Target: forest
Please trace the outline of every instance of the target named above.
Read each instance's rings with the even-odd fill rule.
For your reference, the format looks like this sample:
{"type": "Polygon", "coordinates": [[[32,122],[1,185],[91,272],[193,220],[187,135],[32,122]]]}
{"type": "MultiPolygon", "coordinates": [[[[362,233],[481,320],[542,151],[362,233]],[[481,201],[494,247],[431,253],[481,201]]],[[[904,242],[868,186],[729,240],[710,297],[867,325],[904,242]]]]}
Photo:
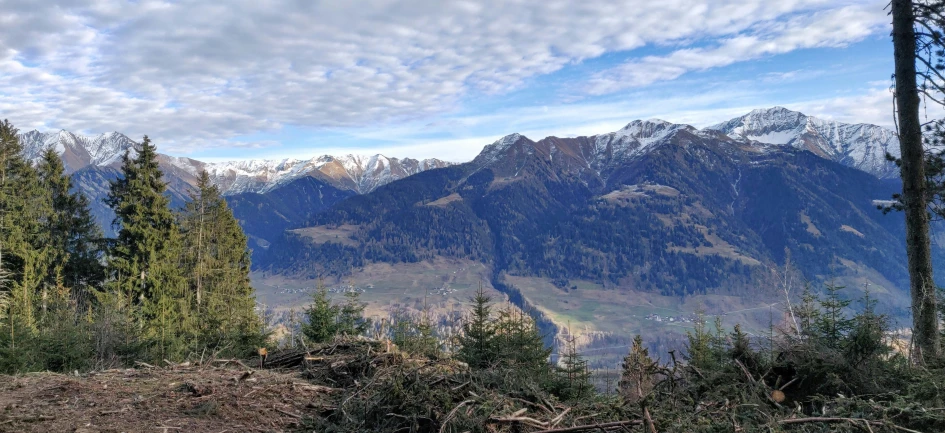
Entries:
{"type": "Polygon", "coordinates": [[[124,156],[121,178],[111,183],[107,201],[117,215],[113,225],[117,236],[107,240],[89,213],[87,198],[72,191],[70,177],[64,173],[62,162],[53,149],[46,152],[37,167],[24,159],[14,126],[5,120],[0,126],[0,272],[3,285],[0,301],[3,332],[0,338],[0,371],[11,373],[48,370],[59,371],[98,369],[144,361],[178,359],[206,350],[245,355],[263,344],[266,333],[256,307],[248,276],[250,264],[245,235],[220,195],[204,173],[184,209],[171,210],[153,146],[146,136],[140,146],[124,156]]]}

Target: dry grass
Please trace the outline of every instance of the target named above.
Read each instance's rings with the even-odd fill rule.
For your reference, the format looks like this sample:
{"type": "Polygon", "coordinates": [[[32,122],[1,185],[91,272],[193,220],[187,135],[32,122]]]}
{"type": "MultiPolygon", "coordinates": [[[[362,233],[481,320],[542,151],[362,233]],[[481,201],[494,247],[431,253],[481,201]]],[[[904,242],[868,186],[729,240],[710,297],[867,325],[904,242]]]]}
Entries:
{"type": "Polygon", "coordinates": [[[333,228],[326,226],[317,226],[298,229],[289,231],[307,238],[312,242],[316,244],[321,244],[330,242],[350,246],[357,247],[358,243],[352,237],[360,227],[356,225],[343,225],[333,228]]]}

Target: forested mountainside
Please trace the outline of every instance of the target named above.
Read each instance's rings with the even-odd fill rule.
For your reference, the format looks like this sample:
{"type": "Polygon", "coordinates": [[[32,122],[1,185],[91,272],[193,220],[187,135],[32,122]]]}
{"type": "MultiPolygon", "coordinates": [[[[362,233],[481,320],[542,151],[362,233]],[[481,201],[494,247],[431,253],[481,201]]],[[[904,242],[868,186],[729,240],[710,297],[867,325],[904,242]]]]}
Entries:
{"type": "Polygon", "coordinates": [[[271,272],[302,277],[342,275],[368,261],[409,262],[440,256],[468,258],[492,264],[495,273],[548,277],[565,287],[570,279],[589,279],[614,287],[626,287],[682,296],[720,291],[744,293],[768,282],[773,268],[784,264],[787,254],[808,280],[819,281],[834,277],[867,284],[888,294],[891,308],[905,309],[908,304],[903,288],[907,279],[901,218],[881,214],[872,201],[891,197],[899,185],[792,146],[772,146],[732,138],[720,132],[661,122],[634,122],[619,132],[602,136],[569,138],[551,137],[535,142],[515,133],[489,146],[471,163],[421,173],[345,201],[314,217],[309,225],[322,236],[307,236],[312,230],[287,232],[258,265],[271,272]]]}
{"type": "MultiPolygon", "coordinates": [[[[740,205],[743,218],[779,218],[795,221],[794,215],[783,215],[766,203],[764,193],[749,200],[746,194],[736,204],[733,185],[746,154],[775,155],[788,148],[807,150],[823,158],[886,179],[895,174],[895,166],[884,158],[885,153],[899,154],[893,133],[873,125],[853,125],[823,120],[777,107],[753,112],[698,132],[690,126],[658,121],[634,121],[618,132],[574,139],[548,138],[549,158],[559,158],[554,164],[524,169],[539,177],[505,191],[496,187],[511,179],[521,180],[516,172],[500,174],[496,185],[484,179],[500,167],[517,172],[528,159],[508,157],[503,146],[488,146],[474,163],[432,177],[460,176],[464,188],[479,188],[485,181],[490,198],[474,207],[448,206],[454,191],[467,201],[471,190],[457,191],[455,178],[430,191],[435,208],[451,210],[436,217],[431,237],[420,250],[390,241],[391,233],[382,228],[358,234],[368,252],[355,254],[338,246],[331,246],[339,256],[373,260],[398,260],[424,257],[425,251],[455,250],[457,255],[485,261],[500,251],[500,265],[514,271],[530,268],[522,263],[542,261],[548,248],[555,252],[539,270],[528,271],[564,279],[571,275],[618,282],[632,267],[627,264],[647,262],[655,254],[668,264],[694,260],[687,252],[702,235],[699,225],[725,233],[733,223],[721,212],[712,212],[713,218],[692,212],[694,203],[704,201],[711,210],[740,205]],[[656,162],[664,153],[649,155],[651,146],[682,130],[713,137],[743,150],[743,156],[729,155],[718,164],[693,167],[656,162]],[[547,236],[561,244],[573,237],[587,240],[618,227],[627,238],[610,246],[593,244],[518,250],[522,245],[488,231],[505,225],[482,213],[503,208],[502,200],[515,200],[519,219],[536,218],[542,222],[514,225],[525,232],[505,233],[513,239],[523,236],[547,236]],[[687,214],[687,220],[710,218],[689,224],[672,223],[674,236],[687,238],[690,245],[678,238],[670,249],[640,246],[650,242],[639,238],[665,231],[668,220],[640,210],[661,208],[665,215],[687,214]],[[686,178],[685,194],[675,197],[651,191],[620,191],[641,182],[672,186],[665,178],[686,178]],[[598,225],[562,224],[553,212],[571,214],[576,202],[598,225]],[[597,252],[582,259],[596,264],[575,265],[561,255],[584,251],[584,247],[597,252]],[[467,222],[463,212],[479,212],[467,232],[449,233],[467,222]],[[608,226],[610,221],[636,221],[632,228],[608,226]],[[699,184],[705,176],[719,178],[717,183],[699,184]],[[617,244],[624,245],[627,250],[619,254],[617,244]],[[561,270],[581,268],[581,273],[561,270]],[[483,169],[483,175],[468,172],[483,169]]],[[[174,209],[184,205],[201,169],[208,171],[214,184],[220,187],[248,235],[257,260],[266,261],[265,249],[287,231],[320,222],[314,216],[350,196],[372,192],[389,183],[432,169],[448,167],[449,163],[434,159],[421,160],[355,156],[314,158],[310,160],[250,161],[206,163],[192,159],[162,155],[158,157],[168,185],[166,192],[174,209]]],[[[110,180],[116,179],[121,156],[135,141],[119,133],[84,136],[62,131],[50,134],[32,131],[20,135],[26,158],[34,160],[46,149],[55,149],[74,178],[75,188],[90,198],[92,214],[109,234],[114,215],[102,201],[110,180]]],[[[392,200],[416,203],[411,192],[426,176],[381,193],[406,196],[392,200]]],[[[706,253],[711,249],[724,250],[728,247],[702,246],[698,261],[720,261],[724,255],[706,253]]],[[[896,186],[892,184],[869,189],[875,199],[887,199],[896,186]]],[[[767,228],[752,236],[770,236],[775,244],[783,229],[767,228]]],[[[732,243],[750,253],[757,242],[737,238],[732,243]]],[[[712,281],[711,273],[723,274],[728,265],[704,264],[717,271],[701,271],[712,281]]],[[[321,266],[292,260],[291,269],[321,266]]],[[[825,264],[819,260],[812,264],[822,276],[825,264]]],[[[773,251],[771,259],[781,261],[783,254],[773,251]]],[[[637,279],[649,278],[650,266],[637,279]]],[[[378,210],[370,207],[360,212],[374,213],[378,210]]],[[[357,200],[346,207],[359,206],[357,200]]]]}
{"type": "MultiPolygon", "coordinates": [[[[314,212],[325,209],[346,196],[370,192],[380,186],[425,170],[448,166],[448,162],[436,159],[389,158],[382,155],[364,156],[359,155],[331,156],[326,155],[310,159],[257,160],[207,163],[189,158],[159,154],[158,158],[167,186],[166,193],[175,209],[183,206],[198,180],[200,171],[207,171],[213,184],[231,201],[240,204],[236,214],[255,242],[254,249],[268,245],[271,233],[280,233],[287,227],[297,227],[314,212]],[[306,197],[314,190],[320,191],[317,197],[306,197]]],[[[89,136],[63,131],[43,133],[34,130],[17,135],[23,146],[23,156],[35,164],[46,150],[51,149],[60,155],[67,173],[73,174],[75,189],[90,198],[92,213],[108,234],[112,234],[111,223],[115,214],[101,201],[108,188],[108,181],[116,178],[122,157],[127,150],[134,157],[136,141],[118,132],[89,136]]]]}

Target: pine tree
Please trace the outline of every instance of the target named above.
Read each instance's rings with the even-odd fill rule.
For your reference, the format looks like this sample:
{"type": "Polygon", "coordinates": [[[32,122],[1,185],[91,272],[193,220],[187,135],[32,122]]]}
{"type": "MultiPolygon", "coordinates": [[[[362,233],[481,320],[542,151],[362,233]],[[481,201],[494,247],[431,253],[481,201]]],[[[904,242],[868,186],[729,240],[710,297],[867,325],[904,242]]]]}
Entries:
{"type": "Polygon", "coordinates": [[[181,265],[182,247],[178,226],[169,206],[169,200],[164,194],[166,187],[157,159],[156,149],[146,135],[133,158],[128,151],[123,157],[122,178],[112,182],[106,201],[116,213],[115,225],[119,232],[108,255],[108,270],[112,281],[111,285],[112,293],[120,298],[119,306],[131,317],[140,333],[140,339],[153,350],[153,357],[179,357],[192,337],[195,317],[189,311],[191,305],[181,265]]]}
{"type": "Polygon", "coordinates": [[[255,310],[255,295],[249,279],[250,265],[250,252],[247,247],[247,239],[217,187],[211,184],[209,175],[203,170],[180,219],[185,256],[184,261],[184,275],[188,278],[189,288],[188,298],[193,299],[195,316],[200,318],[197,324],[198,346],[208,344],[216,346],[228,342],[236,352],[249,350],[261,343],[262,324],[255,310]]]}
{"type": "Polygon", "coordinates": [[[17,137],[17,129],[5,119],[0,125],[0,278],[5,284],[0,290],[8,292],[8,301],[6,331],[3,335],[9,337],[8,348],[15,348],[18,334],[34,332],[37,324],[36,315],[50,264],[51,250],[44,235],[42,228],[50,213],[50,195],[43,190],[36,171],[22,156],[22,147],[17,137]]]}
{"type": "Polygon", "coordinates": [[[410,354],[432,358],[438,357],[441,352],[440,342],[435,328],[426,314],[412,315],[404,311],[391,315],[391,326],[392,341],[399,349],[410,354]]]}
{"type": "Polygon", "coordinates": [[[332,303],[328,294],[327,288],[320,282],[312,297],[312,302],[304,312],[308,319],[302,324],[301,329],[303,336],[309,341],[313,343],[323,343],[331,340],[336,334],[336,328],[337,318],[340,312],[340,307],[332,303]]]}
{"type": "Polygon", "coordinates": [[[884,340],[886,335],[888,319],[883,315],[876,312],[876,300],[872,298],[867,288],[863,298],[863,311],[853,317],[850,329],[846,337],[843,349],[845,357],[852,367],[856,367],[868,360],[875,360],[878,356],[885,355],[891,351],[890,346],[884,340]]]}
{"type": "MultiPolygon", "coordinates": [[[[916,2],[909,0],[891,0],[890,7],[893,29],[895,97],[899,143],[901,156],[899,165],[902,182],[901,204],[905,212],[906,232],[906,249],[909,268],[914,337],[920,360],[930,361],[938,357],[940,351],[935,290],[932,262],[924,157],[922,122],[920,114],[921,95],[929,96],[929,91],[942,90],[940,64],[936,65],[934,75],[931,67],[922,72],[917,69],[917,63],[935,61],[923,57],[923,52],[939,53],[942,47],[941,36],[929,39],[926,32],[916,32],[917,24],[934,27],[939,24],[936,19],[941,17],[941,5],[935,5],[936,11],[927,10],[916,16],[916,2]],[[919,77],[925,78],[922,83],[918,82],[919,77]],[[917,50],[920,45],[927,48],[917,50]]],[[[928,99],[937,101],[937,95],[928,99]]]]}
{"type": "Polygon", "coordinates": [[[557,385],[555,391],[557,395],[566,400],[577,400],[585,398],[591,395],[593,388],[590,382],[591,375],[588,367],[587,360],[583,358],[576,348],[575,337],[569,337],[565,343],[566,351],[561,355],[561,360],[555,369],[557,377],[557,385]]]}
{"type": "Polygon", "coordinates": [[[713,369],[717,367],[720,356],[717,350],[717,340],[707,328],[706,322],[704,314],[700,311],[697,315],[694,328],[692,332],[687,332],[687,340],[688,340],[686,357],[690,365],[698,369],[713,369]]]}
{"type": "Polygon", "coordinates": [[[73,295],[85,306],[90,299],[89,291],[100,289],[104,278],[104,269],[100,260],[103,253],[103,237],[90,212],[88,199],[84,195],[71,191],[72,185],[71,178],[65,174],[62,162],[55,150],[48,149],[43,155],[38,167],[41,185],[50,196],[51,204],[51,212],[43,228],[50,247],[52,271],[46,276],[45,284],[50,287],[57,286],[60,279],[65,286],[72,289],[73,295]]]}
{"type": "Polygon", "coordinates": [[[640,335],[636,335],[633,341],[631,349],[627,356],[623,359],[621,376],[618,385],[618,389],[621,395],[631,404],[637,404],[647,397],[652,389],[654,380],[653,377],[656,372],[656,362],[652,360],[648,353],[648,349],[644,347],[642,339],[640,335]]]}
{"type": "Polygon", "coordinates": [[[491,310],[492,306],[490,297],[486,296],[480,284],[478,292],[472,300],[473,306],[469,315],[462,325],[462,332],[457,338],[457,344],[458,349],[456,357],[471,367],[480,369],[493,367],[497,363],[499,355],[496,346],[496,329],[494,325],[491,310]]]}
{"type": "Polygon", "coordinates": [[[817,336],[826,346],[834,349],[839,348],[843,339],[853,327],[854,321],[846,316],[845,310],[852,302],[841,298],[839,293],[844,287],[828,283],[825,288],[826,292],[825,297],[820,300],[820,312],[813,326],[817,336]]]}
{"type": "Polygon", "coordinates": [[[511,307],[500,312],[496,325],[498,362],[504,366],[526,374],[536,375],[540,378],[552,371],[549,359],[552,350],[545,345],[544,339],[534,319],[520,310],[511,307]]]}
{"type": "Polygon", "coordinates": [[[345,302],[341,307],[337,320],[337,326],[336,333],[342,335],[354,336],[366,333],[371,323],[371,320],[365,318],[363,314],[366,304],[360,301],[360,294],[356,291],[349,291],[344,294],[345,298],[345,302]]]}
{"type": "Polygon", "coordinates": [[[743,365],[750,369],[754,369],[760,361],[757,358],[757,354],[752,350],[749,336],[742,329],[740,324],[736,324],[733,331],[730,335],[731,345],[728,350],[730,358],[739,362],[743,365]]]}

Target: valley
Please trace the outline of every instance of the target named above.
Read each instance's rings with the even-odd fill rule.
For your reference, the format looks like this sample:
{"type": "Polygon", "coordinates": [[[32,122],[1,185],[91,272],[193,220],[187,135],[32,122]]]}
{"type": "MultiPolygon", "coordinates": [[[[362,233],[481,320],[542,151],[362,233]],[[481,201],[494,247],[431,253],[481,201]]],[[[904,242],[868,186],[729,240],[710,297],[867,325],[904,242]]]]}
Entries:
{"type": "MultiPolygon", "coordinates": [[[[769,332],[772,321],[780,324],[785,297],[773,276],[788,261],[797,275],[791,294],[796,298],[806,284],[816,289],[829,280],[846,287],[845,296],[856,300],[866,288],[883,299],[884,312],[901,319],[908,312],[901,220],[877,212],[873,201],[888,200],[898,187],[894,167],[883,155],[898,152],[894,136],[882,127],[826,121],[778,107],[753,112],[705,129],[658,120],[632,121],[619,131],[588,137],[548,137],[537,142],[515,133],[486,146],[475,160],[461,164],[370,156],[320,157],[309,160],[247,161],[208,164],[186,158],[161,156],[172,203],[183,204],[198,170],[206,170],[222,192],[250,240],[258,302],[279,318],[308,304],[312,290],[321,280],[337,296],[346,288],[359,291],[370,316],[383,319],[397,312],[426,312],[446,323],[462,311],[480,283],[492,298],[544,316],[545,331],[563,339],[573,335],[598,366],[615,365],[633,334],[647,334],[653,351],[681,348],[693,315],[720,316],[726,329],[740,322],[752,333],[769,332]]],[[[133,142],[117,132],[89,138],[68,133],[40,134],[34,131],[23,135],[27,155],[38,155],[48,147],[58,148],[99,221],[110,221],[110,211],[101,204],[116,163],[133,142]]]]}

